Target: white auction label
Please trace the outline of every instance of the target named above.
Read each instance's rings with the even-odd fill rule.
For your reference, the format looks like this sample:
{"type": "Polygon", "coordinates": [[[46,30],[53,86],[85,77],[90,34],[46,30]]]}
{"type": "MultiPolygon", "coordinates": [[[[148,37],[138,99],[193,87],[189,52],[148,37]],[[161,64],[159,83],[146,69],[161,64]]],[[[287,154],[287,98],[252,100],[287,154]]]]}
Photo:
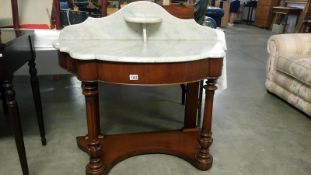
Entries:
{"type": "Polygon", "coordinates": [[[3,55],[4,54],[0,53],[0,57],[3,57],[3,55]]]}
{"type": "Polygon", "coordinates": [[[130,80],[138,80],[139,78],[140,77],[136,74],[130,74],[129,77],[130,80]]]}

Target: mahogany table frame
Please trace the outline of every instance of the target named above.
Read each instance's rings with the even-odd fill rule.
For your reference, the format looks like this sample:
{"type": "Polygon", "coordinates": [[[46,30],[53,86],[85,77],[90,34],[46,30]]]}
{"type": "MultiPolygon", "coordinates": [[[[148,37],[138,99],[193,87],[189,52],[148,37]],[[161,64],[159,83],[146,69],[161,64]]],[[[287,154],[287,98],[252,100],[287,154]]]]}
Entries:
{"type": "Polygon", "coordinates": [[[94,60],[80,60],[72,58],[66,53],[60,51],[59,56],[59,62],[60,66],[72,73],[76,74],[77,78],[82,81],[82,85],[83,93],[85,97],[88,132],[86,136],[77,137],[77,143],[80,149],[88,153],[90,157],[90,161],[86,167],[86,175],[104,175],[108,174],[112,167],[119,162],[129,157],[137,155],[152,153],[160,153],[174,155],[186,160],[200,170],[206,170],[211,167],[213,159],[209,152],[209,148],[212,143],[212,119],[213,99],[216,88],[215,84],[222,71],[223,58],[209,58],[195,61],[168,63],[136,63],[114,62],[94,60]],[[129,134],[103,135],[100,133],[98,84],[100,81],[108,83],[129,85],[139,85],[146,86],[176,84],[187,83],[188,88],[185,109],[184,127],[179,130],[158,132],[149,132],[129,134]],[[199,81],[207,78],[207,83],[204,87],[206,92],[203,123],[201,129],[196,127],[196,113],[198,106],[198,97],[199,81]],[[138,75],[139,79],[135,81],[129,79],[129,75],[134,73],[138,75]]]}

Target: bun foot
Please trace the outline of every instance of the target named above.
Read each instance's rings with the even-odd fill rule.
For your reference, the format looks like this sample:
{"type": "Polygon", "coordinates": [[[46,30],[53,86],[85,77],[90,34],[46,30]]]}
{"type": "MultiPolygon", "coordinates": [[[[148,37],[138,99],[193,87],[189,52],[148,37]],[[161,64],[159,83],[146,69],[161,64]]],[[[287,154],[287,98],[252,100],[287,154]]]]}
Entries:
{"type": "Polygon", "coordinates": [[[88,164],[86,168],[86,175],[106,175],[105,170],[103,165],[102,165],[98,167],[97,167],[93,165],[88,164]]]}
{"type": "Polygon", "coordinates": [[[207,170],[211,168],[213,162],[213,158],[212,155],[208,154],[208,156],[204,157],[203,157],[196,155],[195,160],[196,160],[194,164],[195,167],[203,171],[207,170]]]}

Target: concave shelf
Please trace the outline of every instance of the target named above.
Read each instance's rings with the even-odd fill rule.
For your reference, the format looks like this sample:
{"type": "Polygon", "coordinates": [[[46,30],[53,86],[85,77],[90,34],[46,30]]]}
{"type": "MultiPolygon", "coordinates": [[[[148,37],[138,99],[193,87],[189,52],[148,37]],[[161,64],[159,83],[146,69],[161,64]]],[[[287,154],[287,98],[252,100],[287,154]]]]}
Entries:
{"type": "Polygon", "coordinates": [[[154,24],[162,22],[162,18],[158,17],[154,17],[140,16],[126,16],[124,17],[125,21],[132,23],[135,23],[142,24],[142,29],[143,27],[142,31],[143,41],[146,42],[147,40],[147,33],[146,24],[154,24]]]}

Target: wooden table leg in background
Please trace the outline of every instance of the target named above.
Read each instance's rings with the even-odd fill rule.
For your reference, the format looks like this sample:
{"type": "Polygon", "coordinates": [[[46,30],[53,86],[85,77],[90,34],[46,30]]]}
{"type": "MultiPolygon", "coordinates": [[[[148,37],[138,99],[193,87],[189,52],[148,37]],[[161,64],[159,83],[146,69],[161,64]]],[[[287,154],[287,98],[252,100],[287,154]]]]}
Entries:
{"type": "Polygon", "coordinates": [[[187,86],[186,100],[185,109],[184,126],[185,130],[187,128],[195,128],[197,123],[197,113],[199,101],[198,102],[199,83],[201,82],[195,82],[193,83],[188,83],[187,86]]]}
{"type": "Polygon", "coordinates": [[[11,125],[12,131],[14,133],[16,145],[18,152],[19,157],[23,173],[23,175],[28,175],[29,173],[24,143],[23,139],[23,135],[18,107],[17,102],[15,99],[15,92],[12,84],[12,80],[5,80],[7,81],[3,81],[3,86],[5,93],[9,116],[9,120],[11,125]]]}
{"type": "Polygon", "coordinates": [[[33,96],[36,110],[36,114],[40,132],[41,140],[42,145],[46,145],[45,130],[43,116],[41,98],[39,85],[39,81],[37,75],[37,71],[35,61],[35,53],[33,50],[32,45],[30,37],[29,40],[31,48],[32,53],[32,57],[28,63],[29,68],[30,78],[33,96]]]}
{"type": "Polygon", "coordinates": [[[0,82],[0,92],[1,98],[3,109],[4,114],[7,114],[8,112],[7,104],[6,101],[5,92],[3,86],[2,87],[3,82],[1,80],[0,82]]]}
{"type": "Polygon", "coordinates": [[[204,87],[205,91],[206,91],[205,102],[204,112],[202,128],[201,129],[200,136],[198,140],[200,148],[195,157],[196,161],[197,161],[196,166],[198,169],[205,170],[209,169],[211,167],[213,160],[212,156],[209,152],[209,148],[213,141],[211,128],[212,130],[212,121],[213,101],[214,95],[216,88],[217,90],[216,83],[217,78],[208,78],[207,83],[204,87]]]}
{"type": "Polygon", "coordinates": [[[273,28],[273,24],[274,24],[278,21],[276,21],[278,17],[278,14],[274,13],[272,13],[272,21],[270,25],[269,24],[269,29],[272,30],[273,28]]]}
{"type": "Polygon", "coordinates": [[[285,18],[284,22],[285,20],[285,22],[283,30],[283,33],[286,33],[288,26],[288,22],[287,24],[288,19],[288,15],[286,13],[285,18]]]}
{"type": "Polygon", "coordinates": [[[88,134],[86,138],[88,141],[88,153],[90,156],[90,160],[86,168],[86,174],[89,175],[100,175],[104,174],[104,165],[102,161],[101,156],[102,152],[101,143],[99,139],[100,135],[100,131],[99,110],[98,85],[98,84],[95,80],[94,82],[83,82],[82,85],[83,90],[83,94],[85,97],[86,106],[87,122],[88,130],[88,134]]]}
{"type": "Polygon", "coordinates": [[[181,90],[182,90],[181,103],[183,106],[185,104],[186,92],[186,84],[180,84],[181,90]]]}

